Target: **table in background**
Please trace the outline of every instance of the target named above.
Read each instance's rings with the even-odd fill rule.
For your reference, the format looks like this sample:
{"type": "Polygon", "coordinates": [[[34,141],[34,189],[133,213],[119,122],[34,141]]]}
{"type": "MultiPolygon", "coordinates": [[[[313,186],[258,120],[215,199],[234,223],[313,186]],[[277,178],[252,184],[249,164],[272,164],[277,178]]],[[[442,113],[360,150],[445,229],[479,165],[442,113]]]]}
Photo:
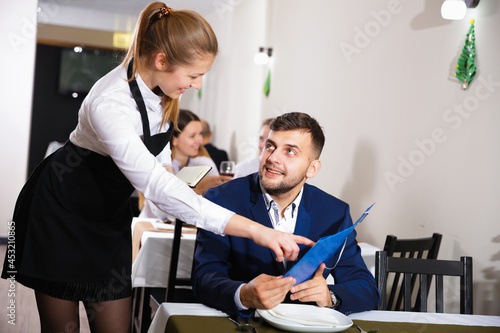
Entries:
{"type": "MultiPolygon", "coordinates": [[[[371,329],[377,329],[381,332],[396,332],[405,331],[409,333],[416,332],[463,333],[468,332],[491,333],[500,331],[500,316],[469,315],[453,314],[407,312],[393,311],[380,311],[374,310],[348,315],[353,321],[367,331],[371,329]]],[[[149,329],[149,333],[163,332],[168,333],[191,333],[197,321],[204,328],[203,332],[219,332],[235,330],[235,325],[226,319],[227,315],[223,312],[213,309],[201,304],[185,303],[163,303],[158,310],[149,329]],[[167,325],[169,318],[172,322],[167,325]]],[[[275,328],[264,322],[258,329],[259,333],[276,333],[284,331],[275,328]]],[[[352,327],[345,331],[346,333],[359,332],[356,328],[352,327]]]]}
{"type": "Polygon", "coordinates": [[[376,252],[378,251],[382,251],[381,249],[371,244],[364,242],[358,242],[358,246],[360,247],[361,251],[361,255],[368,269],[372,274],[374,277],[375,275],[375,262],[376,252]]]}
{"type": "MultiPolygon", "coordinates": [[[[170,229],[158,229],[165,232],[147,231],[143,232],[141,236],[140,249],[132,265],[132,284],[133,288],[140,287],[166,288],[168,284],[168,279],[172,249],[174,224],[167,225],[161,222],[156,222],[155,220],[134,218],[132,225],[132,231],[137,222],[150,222],[153,226],[170,229]]],[[[180,248],[177,272],[177,278],[190,278],[191,274],[195,243],[196,239],[196,234],[193,228],[183,228],[180,248]]]]}

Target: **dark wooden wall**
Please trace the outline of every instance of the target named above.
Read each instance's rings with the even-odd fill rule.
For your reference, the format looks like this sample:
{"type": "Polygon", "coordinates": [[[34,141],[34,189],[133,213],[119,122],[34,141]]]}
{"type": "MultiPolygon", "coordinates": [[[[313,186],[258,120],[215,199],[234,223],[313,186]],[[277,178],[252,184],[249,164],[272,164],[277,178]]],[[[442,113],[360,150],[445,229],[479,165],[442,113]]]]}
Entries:
{"type": "Polygon", "coordinates": [[[84,97],[75,98],[58,94],[58,89],[59,71],[62,47],[42,44],[37,44],[36,55],[34,87],[31,128],[28,171],[29,175],[43,159],[45,155],[48,145],[52,141],[66,142],[69,138],[69,135],[76,126],[78,119],[78,111],[84,97]]]}

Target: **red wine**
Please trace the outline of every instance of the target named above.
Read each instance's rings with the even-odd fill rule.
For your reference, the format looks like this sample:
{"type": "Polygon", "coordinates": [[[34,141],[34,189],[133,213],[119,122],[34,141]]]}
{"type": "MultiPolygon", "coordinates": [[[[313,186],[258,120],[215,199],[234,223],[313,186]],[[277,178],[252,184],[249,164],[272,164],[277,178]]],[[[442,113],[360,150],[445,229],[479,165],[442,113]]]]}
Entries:
{"type": "Polygon", "coordinates": [[[219,175],[223,176],[227,176],[234,177],[234,173],[233,173],[224,172],[219,175]]]}

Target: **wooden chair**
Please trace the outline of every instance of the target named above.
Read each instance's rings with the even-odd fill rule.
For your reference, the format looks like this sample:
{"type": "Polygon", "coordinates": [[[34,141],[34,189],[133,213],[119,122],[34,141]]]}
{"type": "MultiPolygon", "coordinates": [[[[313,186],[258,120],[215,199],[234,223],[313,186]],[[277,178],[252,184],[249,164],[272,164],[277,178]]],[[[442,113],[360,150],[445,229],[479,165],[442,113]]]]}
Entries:
{"type": "MultiPolygon", "coordinates": [[[[152,317],[159,307],[162,302],[175,302],[192,303],[197,302],[192,290],[192,278],[177,278],[177,272],[180,250],[183,221],[177,219],[175,223],[174,234],[170,262],[168,283],[166,288],[157,288],[157,290],[151,292],[149,305],[150,307],[150,316],[152,317]]],[[[194,254],[193,257],[193,261],[192,266],[194,266],[194,254]]]]}
{"type": "MultiPolygon", "coordinates": [[[[413,239],[399,239],[393,235],[388,235],[383,250],[387,252],[387,256],[392,257],[397,257],[433,259],[437,259],[442,237],[440,233],[435,233],[431,236],[433,237],[413,239]]],[[[400,273],[397,273],[393,276],[391,289],[385,310],[402,310],[403,306],[403,294],[402,283],[400,283],[400,273]]],[[[418,292],[413,308],[420,308],[420,293],[418,292]]],[[[414,290],[416,283],[416,275],[411,277],[411,289],[414,290]]],[[[430,285],[432,280],[432,276],[428,276],[427,285],[430,285]]]]}
{"type": "Polygon", "coordinates": [[[443,276],[455,276],[460,277],[460,314],[472,314],[472,291],[473,287],[472,274],[472,257],[461,257],[460,261],[441,260],[433,259],[419,259],[411,258],[389,257],[385,251],[377,251],[376,256],[376,270],[375,278],[381,297],[378,310],[386,310],[387,294],[386,295],[387,283],[387,274],[390,272],[400,273],[404,275],[403,281],[404,301],[404,311],[412,311],[411,302],[412,296],[411,279],[411,275],[419,275],[419,294],[421,301],[418,308],[413,310],[427,313],[428,275],[435,275],[436,305],[436,312],[443,313],[443,276]]]}

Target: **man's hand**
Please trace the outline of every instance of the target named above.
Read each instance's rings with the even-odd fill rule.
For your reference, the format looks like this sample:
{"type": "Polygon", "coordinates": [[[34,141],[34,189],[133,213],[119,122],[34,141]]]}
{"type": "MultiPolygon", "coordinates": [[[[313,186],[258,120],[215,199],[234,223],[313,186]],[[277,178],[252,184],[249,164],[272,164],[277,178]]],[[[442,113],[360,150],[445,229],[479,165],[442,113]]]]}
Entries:
{"type": "Polygon", "coordinates": [[[331,307],[333,306],[330,293],[326,281],[322,275],[325,268],[325,264],[323,262],[316,271],[313,278],[300,284],[293,286],[290,291],[292,294],[290,297],[291,300],[298,300],[302,302],[316,302],[317,305],[321,307],[331,307]]]}
{"type": "Polygon", "coordinates": [[[271,309],[283,302],[288,292],[296,281],[294,278],[290,277],[284,278],[266,275],[267,274],[261,274],[242,287],[240,291],[240,298],[243,305],[248,308],[265,309],[271,309]]]}

